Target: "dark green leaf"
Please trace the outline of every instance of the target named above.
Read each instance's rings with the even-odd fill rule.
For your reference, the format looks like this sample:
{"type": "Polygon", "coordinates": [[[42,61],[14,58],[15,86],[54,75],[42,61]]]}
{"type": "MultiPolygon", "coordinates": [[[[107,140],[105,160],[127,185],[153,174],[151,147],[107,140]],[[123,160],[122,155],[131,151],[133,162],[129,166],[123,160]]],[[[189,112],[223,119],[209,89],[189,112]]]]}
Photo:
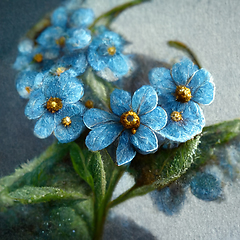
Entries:
{"type": "Polygon", "coordinates": [[[139,155],[133,160],[129,168],[129,172],[134,175],[136,180],[136,184],[130,189],[121,195],[110,203],[110,208],[130,198],[143,195],[157,188],[162,188],[168,185],[180,177],[190,168],[192,163],[193,163],[195,154],[199,143],[199,135],[195,139],[187,141],[186,143],[181,144],[178,148],[166,150],[160,149],[157,153],[145,156],[139,155]]]}
{"type": "Polygon", "coordinates": [[[83,196],[82,194],[74,192],[67,192],[62,190],[62,189],[50,187],[37,187],[25,186],[22,188],[18,189],[15,191],[10,193],[9,196],[15,200],[16,200],[24,204],[45,202],[49,201],[66,200],[70,200],[68,199],[75,200],[86,200],[86,196],[83,196]]]}

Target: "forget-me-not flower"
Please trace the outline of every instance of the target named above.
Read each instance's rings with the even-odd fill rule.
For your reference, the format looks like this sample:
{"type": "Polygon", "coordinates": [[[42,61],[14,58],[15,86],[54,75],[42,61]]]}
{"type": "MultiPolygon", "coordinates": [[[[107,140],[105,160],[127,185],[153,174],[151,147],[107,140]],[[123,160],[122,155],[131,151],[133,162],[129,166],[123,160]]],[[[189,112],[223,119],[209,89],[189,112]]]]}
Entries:
{"type": "Polygon", "coordinates": [[[107,68],[111,70],[114,75],[119,78],[127,74],[130,68],[129,64],[128,59],[122,52],[124,44],[126,43],[122,37],[116,33],[108,30],[105,30],[99,35],[95,37],[89,47],[88,52],[88,61],[92,68],[96,71],[103,71],[107,68]]]}
{"type": "Polygon", "coordinates": [[[191,60],[184,58],[181,62],[174,64],[171,70],[164,68],[154,68],[149,73],[149,79],[151,84],[157,91],[159,99],[158,101],[159,105],[165,109],[168,115],[168,123],[161,133],[163,137],[176,142],[185,142],[201,132],[205,122],[203,114],[198,104],[209,104],[213,101],[215,89],[211,74],[204,69],[198,69],[191,60]]]}
{"type": "Polygon", "coordinates": [[[102,150],[119,138],[119,142],[116,152],[117,165],[121,165],[130,162],[135,156],[137,151],[143,154],[147,154],[155,152],[158,148],[158,141],[155,133],[159,132],[165,126],[167,117],[165,112],[161,107],[157,107],[157,103],[158,99],[156,91],[150,86],[143,86],[135,92],[132,98],[129,93],[123,90],[114,89],[110,97],[110,102],[112,113],[106,112],[99,109],[92,108],[85,113],[83,120],[87,127],[92,130],[87,137],[85,142],[87,147],[92,151],[102,150]]]}
{"type": "Polygon", "coordinates": [[[45,138],[51,135],[55,129],[61,122],[65,122],[64,118],[72,116],[80,112],[79,107],[78,101],[80,100],[84,93],[83,85],[78,79],[74,77],[67,70],[59,75],[52,75],[51,73],[43,80],[42,87],[32,92],[30,96],[29,101],[25,109],[25,115],[30,119],[38,119],[35,126],[34,131],[35,135],[40,138],[45,138]]]}

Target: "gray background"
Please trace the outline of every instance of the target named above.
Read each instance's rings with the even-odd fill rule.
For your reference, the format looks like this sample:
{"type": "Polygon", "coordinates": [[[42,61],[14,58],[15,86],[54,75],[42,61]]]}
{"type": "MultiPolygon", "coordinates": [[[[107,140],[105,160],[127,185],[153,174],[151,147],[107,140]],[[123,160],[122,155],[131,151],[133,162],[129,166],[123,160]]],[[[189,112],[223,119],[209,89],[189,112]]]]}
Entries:
{"type": "MultiPolygon", "coordinates": [[[[240,50],[239,46],[240,26],[239,14],[240,10],[240,4],[238,0],[222,0],[218,1],[208,0],[156,0],[130,9],[121,14],[112,26],[115,30],[125,36],[132,44],[127,47],[126,52],[144,54],[157,60],[171,62],[174,58],[183,55],[180,51],[170,48],[165,44],[169,40],[179,40],[187,44],[195,51],[203,66],[213,75],[217,90],[214,103],[204,108],[207,125],[239,117],[240,90],[239,85],[239,77],[240,73],[239,62],[240,50]]],[[[62,1],[58,0],[0,0],[0,112],[0,175],[6,175],[13,171],[16,166],[40,153],[44,148],[52,142],[53,138],[42,140],[35,138],[32,133],[34,124],[24,117],[25,100],[20,99],[15,89],[14,80],[15,72],[10,68],[17,55],[17,45],[21,37],[32,26],[47,12],[55,8],[62,1]]],[[[158,239],[240,239],[239,221],[240,211],[240,185],[238,181],[233,184],[227,183],[224,191],[225,199],[221,203],[215,202],[204,202],[196,198],[189,193],[182,210],[179,214],[172,217],[168,217],[156,210],[149,196],[140,197],[129,201],[116,208],[113,213],[134,220],[136,224],[145,227],[158,239]]],[[[97,16],[103,12],[125,1],[115,0],[89,0],[87,5],[92,7],[97,16]]],[[[125,186],[131,184],[129,177],[125,177],[114,195],[122,191],[125,186]]]]}

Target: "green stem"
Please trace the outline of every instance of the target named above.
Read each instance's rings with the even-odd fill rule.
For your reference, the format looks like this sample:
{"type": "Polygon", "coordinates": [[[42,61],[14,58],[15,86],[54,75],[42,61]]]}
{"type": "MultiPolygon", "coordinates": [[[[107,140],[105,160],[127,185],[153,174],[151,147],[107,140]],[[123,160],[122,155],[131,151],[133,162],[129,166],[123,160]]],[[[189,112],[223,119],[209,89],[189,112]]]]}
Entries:
{"type": "Polygon", "coordinates": [[[99,240],[102,239],[103,232],[106,219],[109,209],[108,204],[111,199],[113,192],[118,182],[122,176],[125,171],[125,167],[120,168],[120,167],[114,169],[109,185],[108,189],[104,198],[100,206],[97,206],[97,204],[95,200],[94,222],[95,226],[93,239],[95,240],[99,240]]]}
{"type": "Polygon", "coordinates": [[[95,20],[89,28],[92,32],[95,26],[100,20],[105,18],[109,18],[108,23],[107,22],[106,26],[109,26],[112,20],[115,18],[122,12],[126,9],[142,3],[144,2],[151,1],[149,0],[133,0],[135,1],[128,2],[126,3],[113,8],[105,13],[104,13],[97,18],[95,20]]]}
{"type": "Polygon", "coordinates": [[[168,41],[168,45],[171,47],[173,47],[181,50],[187,52],[195,63],[199,68],[199,69],[202,68],[200,63],[195,53],[185,44],[179,41],[168,41]]]}

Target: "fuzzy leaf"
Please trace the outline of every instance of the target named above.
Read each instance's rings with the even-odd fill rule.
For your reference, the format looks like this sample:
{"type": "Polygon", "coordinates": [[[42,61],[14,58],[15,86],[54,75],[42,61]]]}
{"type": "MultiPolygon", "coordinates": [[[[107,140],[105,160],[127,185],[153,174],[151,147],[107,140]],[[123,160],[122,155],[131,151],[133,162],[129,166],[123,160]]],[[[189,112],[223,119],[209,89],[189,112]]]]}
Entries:
{"type": "Polygon", "coordinates": [[[86,181],[90,186],[94,192],[98,201],[99,205],[100,204],[105,194],[106,188],[106,179],[104,167],[103,162],[101,156],[99,152],[92,152],[88,151],[85,147],[83,150],[75,143],[73,143],[70,150],[70,154],[74,169],[78,173],[80,177],[86,181]]]}
{"type": "Polygon", "coordinates": [[[75,200],[86,200],[86,197],[79,193],[73,192],[67,192],[62,190],[62,189],[50,187],[39,187],[25,186],[22,188],[18,189],[15,191],[10,193],[9,196],[15,200],[16,200],[24,204],[46,202],[50,201],[65,200],[70,200],[68,199],[75,200]]]}

